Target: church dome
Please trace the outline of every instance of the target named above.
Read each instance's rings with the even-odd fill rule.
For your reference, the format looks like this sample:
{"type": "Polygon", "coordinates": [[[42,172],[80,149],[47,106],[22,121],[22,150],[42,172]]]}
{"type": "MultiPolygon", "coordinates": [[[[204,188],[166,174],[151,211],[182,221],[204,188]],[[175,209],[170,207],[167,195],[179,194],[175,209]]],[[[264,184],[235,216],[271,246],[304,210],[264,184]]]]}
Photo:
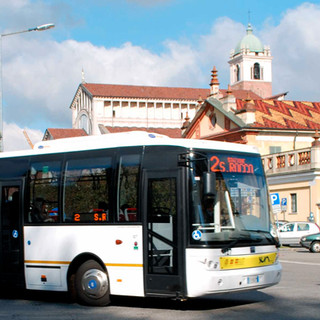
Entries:
{"type": "Polygon", "coordinates": [[[250,52],[258,52],[256,53],[263,52],[264,50],[264,48],[261,42],[257,37],[252,34],[252,29],[251,24],[248,24],[247,30],[247,33],[237,45],[234,51],[234,53],[235,55],[240,53],[241,51],[241,49],[249,49],[250,52]]]}

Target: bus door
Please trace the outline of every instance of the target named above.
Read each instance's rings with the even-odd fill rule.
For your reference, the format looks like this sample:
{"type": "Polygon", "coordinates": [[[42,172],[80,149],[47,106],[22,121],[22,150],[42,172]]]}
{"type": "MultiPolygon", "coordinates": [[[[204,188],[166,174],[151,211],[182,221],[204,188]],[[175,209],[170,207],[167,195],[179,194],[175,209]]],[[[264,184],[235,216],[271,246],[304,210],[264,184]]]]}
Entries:
{"type": "Polygon", "coordinates": [[[22,284],[24,279],[23,274],[23,249],[22,214],[22,181],[18,180],[17,181],[11,180],[9,181],[0,181],[0,187],[1,191],[0,196],[0,204],[1,202],[0,211],[0,221],[1,225],[0,230],[0,264],[1,280],[7,282],[18,284],[22,284]]]}
{"type": "Polygon", "coordinates": [[[180,177],[181,175],[179,171],[150,171],[146,170],[144,173],[144,186],[143,195],[145,196],[143,204],[144,218],[145,216],[144,234],[145,291],[146,295],[157,295],[178,296],[184,292],[183,282],[184,272],[182,266],[183,255],[182,244],[183,235],[182,228],[182,200],[180,184],[180,177]]]}

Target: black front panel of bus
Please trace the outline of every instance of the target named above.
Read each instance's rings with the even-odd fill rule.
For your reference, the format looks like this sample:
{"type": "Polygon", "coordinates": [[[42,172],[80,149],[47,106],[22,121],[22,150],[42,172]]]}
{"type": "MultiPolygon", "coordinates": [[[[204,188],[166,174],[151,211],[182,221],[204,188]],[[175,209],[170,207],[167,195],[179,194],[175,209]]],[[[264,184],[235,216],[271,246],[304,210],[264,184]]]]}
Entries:
{"type": "Polygon", "coordinates": [[[142,167],[142,187],[141,206],[143,214],[144,234],[145,293],[148,296],[153,296],[162,295],[174,297],[184,297],[186,293],[185,278],[185,224],[186,208],[185,175],[186,169],[178,166],[178,154],[184,152],[184,149],[176,147],[160,146],[145,147],[144,161],[142,167]]]}

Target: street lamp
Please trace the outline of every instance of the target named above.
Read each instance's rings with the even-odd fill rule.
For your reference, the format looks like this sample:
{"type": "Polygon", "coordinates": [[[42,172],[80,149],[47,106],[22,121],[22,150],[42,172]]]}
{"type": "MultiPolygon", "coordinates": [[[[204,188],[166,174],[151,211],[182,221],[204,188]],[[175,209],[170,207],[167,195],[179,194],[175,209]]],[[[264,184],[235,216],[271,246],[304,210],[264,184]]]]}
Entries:
{"type": "Polygon", "coordinates": [[[44,31],[55,27],[55,25],[51,23],[50,24],[46,24],[20,31],[16,32],[1,34],[0,35],[0,152],[4,151],[3,150],[3,108],[2,87],[2,37],[14,35],[33,31],[44,31]]]}

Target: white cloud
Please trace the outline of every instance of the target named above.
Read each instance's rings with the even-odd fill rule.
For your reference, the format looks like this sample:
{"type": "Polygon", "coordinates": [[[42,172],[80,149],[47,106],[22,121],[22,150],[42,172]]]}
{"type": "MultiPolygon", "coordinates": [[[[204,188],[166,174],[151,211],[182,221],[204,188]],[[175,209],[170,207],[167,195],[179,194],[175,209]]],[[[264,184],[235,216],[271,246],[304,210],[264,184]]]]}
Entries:
{"type": "Polygon", "coordinates": [[[235,48],[237,44],[245,34],[245,26],[226,17],[221,17],[216,20],[212,26],[210,33],[202,36],[200,38],[198,49],[199,58],[196,63],[201,64],[205,74],[208,79],[208,84],[210,81],[210,72],[213,66],[217,67],[219,81],[223,89],[226,88],[229,83],[229,66],[228,62],[231,50],[235,48]]]}
{"type": "Polygon", "coordinates": [[[0,8],[8,8],[13,9],[11,8],[18,9],[24,7],[29,4],[29,0],[10,0],[12,1],[4,0],[0,0],[0,8]]]}
{"type": "Polygon", "coordinates": [[[32,144],[34,144],[42,140],[43,134],[41,131],[28,128],[21,128],[17,125],[14,123],[9,123],[11,124],[4,123],[4,139],[3,143],[4,151],[12,151],[30,149],[31,147],[26,138],[23,132],[25,130],[32,144]]]}
{"type": "MultiPolygon", "coordinates": [[[[245,26],[226,17],[215,20],[210,32],[197,38],[180,41],[169,39],[163,44],[163,52],[156,53],[128,42],[119,47],[109,48],[96,46],[89,42],[79,42],[72,40],[58,42],[50,39],[50,31],[46,32],[5,38],[3,42],[3,81],[5,122],[10,123],[10,129],[5,129],[5,148],[20,147],[20,141],[25,140],[21,129],[27,125],[33,130],[38,129],[37,137],[41,139],[47,127],[71,127],[71,113],[68,107],[81,80],[81,71],[83,67],[86,82],[172,86],[209,87],[211,68],[216,65],[221,88],[225,88],[229,82],[229,68],[228,61],[230,52],[245,34],[245,26]],[[19,137],[14,133],[20,131],[19,137]],[[15,122],[16,128],[12,127],[15,122]]],[[[319,5],[305,4],[297,8],[285,12],[279,24],[275,26],[266,25],[263,30],[254,30],[254,34],[258,36],[264,44],[270,45],[273,56],[273,93],[290,91],[290,98],[305,100],[319,100],[317,84],[320,71],[318,60],[320,53],[320,9],[319,5]]],[[[31,5],[28,1],[16,1],[16,4],[25,3],[31,5]]]]}
{"type": "Polygon", "coordinates": [[[10,39],[11,52],[7,56],[3,69],[4,97],[6,101],[5,112],[7,121],[16,121],[21,125],[25,123],[32,125],[38,123],[40,117],[44,117],[49,126],[56,124],[65,127],[71,127],[71,114],[68,108],[78,85],[81,80],[81,70],[84,69],[86,82],[138,84],[153,85],[174,85],[181,86],[194,84],[200,73],[195,52],[192,48],[172,41],[166,43],[166,52],[159,55],[127,42],[122,47],[107,49],[103,47],[97,47],[88,42],[81,43],[71,40],[60,43],[49,41],[30,40],[22,38],[10,39]],[[23,51],[17,49],[23,47],[23,51]]]}
{"type": "Polygon", "coordinates": [[[320,6],[315,4],[305,3],[295,9],[291,9],[286,12],[278,26],[267,26],[261,33],[261,37],[267,41],[270,46],[273,57],[273,87],[278,92],[289,91],[289,99],[301,100],[319,101],[320,99],[318,84],[318,79],[320,72],[320,66],[318,62],[320,53],[320,6]]]}

